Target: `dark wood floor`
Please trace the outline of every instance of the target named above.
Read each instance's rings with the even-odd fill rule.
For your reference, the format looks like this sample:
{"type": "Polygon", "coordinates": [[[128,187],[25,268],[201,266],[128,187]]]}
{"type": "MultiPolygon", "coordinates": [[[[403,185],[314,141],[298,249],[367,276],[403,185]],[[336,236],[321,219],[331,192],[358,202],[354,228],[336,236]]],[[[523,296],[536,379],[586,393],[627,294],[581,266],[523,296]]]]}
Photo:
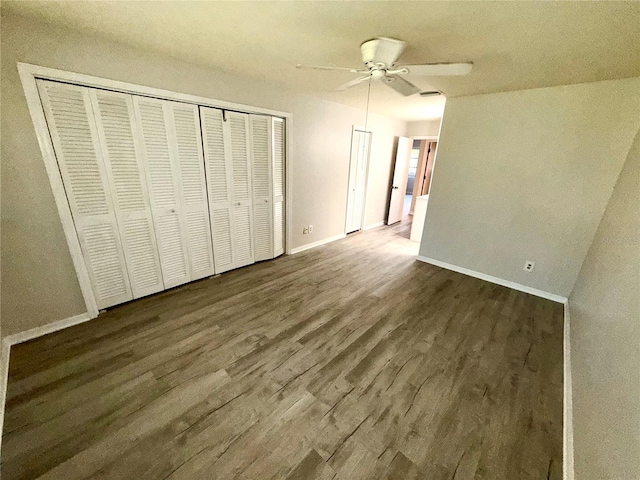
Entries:
{"type": "Polygon", "coordinates": [[[71,480],[84,478],[145,479],[447,479],[561,479],[562,456],[562,305],[415,261],[417,245],[409,241],[407,224],[357,234],[326,246],[234,271],[115,308],[90,322],[12,348],[2,455],[2,473],[4,480],[42,478],[71,480]]]}

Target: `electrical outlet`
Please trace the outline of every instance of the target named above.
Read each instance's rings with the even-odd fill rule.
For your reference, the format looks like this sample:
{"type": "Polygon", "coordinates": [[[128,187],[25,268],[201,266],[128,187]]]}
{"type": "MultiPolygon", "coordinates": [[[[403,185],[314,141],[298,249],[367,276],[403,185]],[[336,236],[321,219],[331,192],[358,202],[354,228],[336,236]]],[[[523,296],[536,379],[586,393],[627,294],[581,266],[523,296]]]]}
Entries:
{"type": "Polygon", "coordinates": [[[310,227],[307,226],[303,227],[303,234],[309,234],[309,228],[310,227]]]}
{"type": "Polygon", "coordinates": [[[309,225],[308,229],[308,233],[311,234],[313,233],[313,225],[309,225]]]}
{"type": "Polygon", "coordinates": [[[533,271],[535,264],[535,262],[533,261],[526,261],[525,265],[523,269],[524,271],[531,272],[533,271]]]}

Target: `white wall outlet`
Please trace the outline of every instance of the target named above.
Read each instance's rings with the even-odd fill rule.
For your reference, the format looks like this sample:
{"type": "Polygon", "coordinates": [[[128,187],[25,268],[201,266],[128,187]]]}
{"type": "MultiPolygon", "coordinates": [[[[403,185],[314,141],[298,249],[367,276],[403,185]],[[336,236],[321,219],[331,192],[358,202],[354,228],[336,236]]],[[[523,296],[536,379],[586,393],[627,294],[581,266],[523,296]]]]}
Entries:
{"type": "Polygon", "coordinates": [[[309,228],[310,227],[307,226],[303,227],[303,234],[305,234],[305,235],[309,233],[309,228]]]}
{"type": "Polygon", "coordinates": [[[308,233],[311,234],[313,233],[313,225],[309,225],[308,229],[308,233]]]}
{"type": "Polygon", "coordinates": [[[526,261],[523,270],[528,272],[532,272],[534,268],[535,264],[535,262],[533,261],[526,261]]]}

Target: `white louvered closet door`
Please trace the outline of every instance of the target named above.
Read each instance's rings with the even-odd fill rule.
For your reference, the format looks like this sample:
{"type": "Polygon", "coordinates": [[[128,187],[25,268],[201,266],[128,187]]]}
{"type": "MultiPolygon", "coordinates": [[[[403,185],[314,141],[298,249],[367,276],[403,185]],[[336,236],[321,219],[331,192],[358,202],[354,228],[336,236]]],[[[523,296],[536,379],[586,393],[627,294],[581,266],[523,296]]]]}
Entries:
{"type": "Polygon", "coordinates": [[[209,200],[215,266],[217,274],[246,265],[254,262],[253,247],[253,233],[252,200],[250,171],[248,114],[225,112],[224,116],[222,110],[206,107],[200,107],[209,200]]]}
{"type": "Polygon", "coordinates": [[[187,245],[187,229],[181,200],[180,171],[172,153],[172,147],[169,138],[170,133],[167,121],[170,115],[164,101],[137,96],[133,96],[134,109],[143,145],[143,161],[146,171],[161,266],[165,288],[170,288],[190,281],[190,272],[187,245]]]}
{"type": "Polygon", "coordinates": [[[273,258],[283,254],[285,249],[285,204],[284,200],[285,188],[285,127],[284,120],[280,118],[272,117],[272,132],[273,138],[272,142],[273,154],[273,211],[274,251],[273,258]]]}
{"type": "Polygon", "coordinates": [[[232,173],[232,203],[234,235],[234,267],[237,268],[254,263],[253,226],[253,211],[250,152],[249,131],[249,115],[244,113],[226,112],[225,132],[227,136],[227,144],[231,145],[229,149],[232,173]]]}
{"type": "Polygon", "coordinates": [[[255,261],[267,260],[274,257],[273,205],[272,182],[273,173],[272,162],[272,126],[271,117],[260,115],[250,115],[250,121],[252,164],[254,239],[255,261]]]}
{"type": "Polygon", "coordinates": [[[133,298],[118,229],[114,206],[110,192],[108,179],[103,162],[88,89],[61,83],[38,80],[38,87],[66,193],[97,304],[100,309],[128,301],[133,298]]]}
{"type": "Polygon", "coordinates": [[[111,190],[133,296],[137,298],[163,290],[164,288],[147,188],[136,127],[131,95],[94,89],[89,89],[105,167],[111,190]]]}
{"type": "Polygon", "coordinates": [[[165,102],[165,107],[170,114],[169,123],[171,128],[169,138],[176,163],[180,172],[180,186],[182,206],[186,229],[187,247],[191,280],[196,280],[214,274],[214,266],[206,182],[198,106],[172,102],[165,102]]]}
{"type": "Polygon", "coordinates": [[[234,268],[234,260],[233,247],[231,198],[232,182],[230,165],[227,164],[227,160],[223,122],[223,115],[221,110],[205,107],[200,107],[200,112],[206,171],[210,218],[215,268],[217,274],[234,268]]]}

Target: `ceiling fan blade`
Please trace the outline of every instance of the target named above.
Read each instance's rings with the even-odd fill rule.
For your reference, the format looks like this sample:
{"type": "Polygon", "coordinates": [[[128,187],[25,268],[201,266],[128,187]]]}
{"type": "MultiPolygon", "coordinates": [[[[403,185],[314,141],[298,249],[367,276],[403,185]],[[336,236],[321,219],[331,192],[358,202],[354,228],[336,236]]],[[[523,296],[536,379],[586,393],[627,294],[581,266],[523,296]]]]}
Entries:
{"type": "Polygon", "coordinates": [[[364,42],[361,46],[361,51],[364,64],[371,62],[375,64],[381,63],[387,66],[390,66],[394,64],[405,47],[405,42],[387,37],[380,37],[364,42]]]}
{"type": "Polygon", "coordinates": [[[393,75],[388,75],[382,80],[389,86],[404,96],[409,96],[421,92],[421,89],[399,76],[393,75]]]}
{"type": "Polygon", "coordinates": [[[367,81],[370,77],[370,75],[367,75],[360,77],[344,84],[336,88],[338,89],[335,90],[342,91],[343,91],[365,81],[367,81]]]}
{"type": "Polygon", "coordinates": [[[397,68],[407,69],[409,74],[423,76],[456,76],[469,74],[474,64],[470,62],[468,63],[440,63],[417,65],[406,65],[397,68]]]}
{"type": "Polygon", "coordinates": [[[354,73],[368,73],[368,70],[365,70],[353,68],[340,67],[322,66],[311,66],[307,65],[297,64],[295,68],[302,69],[327,70],[340,71],[346,71],[354,73]]]}

